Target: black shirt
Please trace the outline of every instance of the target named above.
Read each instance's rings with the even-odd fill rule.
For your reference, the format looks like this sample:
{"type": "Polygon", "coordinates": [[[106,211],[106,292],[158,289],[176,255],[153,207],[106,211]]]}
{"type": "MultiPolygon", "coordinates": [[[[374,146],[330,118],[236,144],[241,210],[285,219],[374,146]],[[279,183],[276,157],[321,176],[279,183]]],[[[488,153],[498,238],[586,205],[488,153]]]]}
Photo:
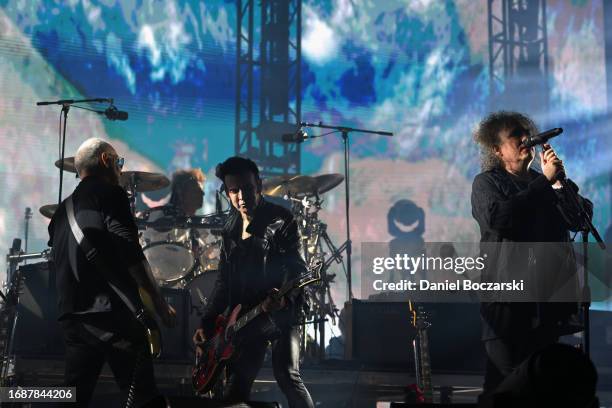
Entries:
{"type": "MultiPolygon", "coordinates": [[[[533,170],[529,170],[528,180],[521,179],[502,169],[497,168],[478,174],[473,181],[471,201],[473,216],[480,228],[482,242],[568,242],[570,238],[569,231],[578,231],[580,224],[576,210],[563,191],[553,189],[545,176],[533,170]]],[[[483,340],[522,334],[539,327],[563,324],[576,310],[576,305],[558,302],[547,305],[539,303],[483,303],[481,310],[483,322],[483,340]]],[[[505,271],[505,265],[518,260],[507,258],[508,253],[494,253],[489,253],[488,266],[484,278],[489,281],[505,281],[514,277],[498,275],[499,271],[505,271]]],[[[588,212],[592,215],[592,204],[589,200],[579,197],[588,212]]],[[[578,188],[574,183],[568,180],[569,186],[577,192],[578,188]]]]}
{"type": "Polygon", "coordinates": [[[59,320],[74,314],[82,314],[126,310],[122,302],[111,289],[107,282],[117,282],[131,290],[137,291],[137,284],[128,271],[128,267],[145,259],[138,240],[138,231],[131,213],[127,194],[121,187],[110,184],[99,178],[91,176],[81,181],[72,194],[76,219],[85,236],[109,266],[108,271],[101,272],[93,264],[88,261],[73,235],[66,214],[65,201],[61,204],[52,219],[48,229],[56,271],[56,287],[58,295],[59,320]]]}

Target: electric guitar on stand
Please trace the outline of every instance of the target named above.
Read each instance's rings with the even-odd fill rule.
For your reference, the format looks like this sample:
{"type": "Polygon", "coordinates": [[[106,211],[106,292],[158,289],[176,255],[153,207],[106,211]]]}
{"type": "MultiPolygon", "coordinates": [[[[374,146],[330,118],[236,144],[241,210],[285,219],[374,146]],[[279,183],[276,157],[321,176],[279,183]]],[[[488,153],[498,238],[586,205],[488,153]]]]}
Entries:
{"type": "Polygon", "coordinates": [[[413,342],[413,346],[415,357],[415,363],[417,384],[423,395],[423,402],[428,403],[433,403],[433,390],[428,339],[428,329],[431,325],[427,320],[427,315],[423,310],[422,306],[417,306],[411,301],[409,302],[412,324],[416,330],[416,336],[413,342]]]}
{"type": "MultiPolygon", "coordinates": [[[[237,346],[234,342],[235,335],[244,327],[263,313],[262,302],[239,318],[237,318],[242,306],[238,304],[232,311],[227,318],[222,315],[218,316],[215,324],[214,335],[199,345],[204,352],[198,359],[192,373],[193,387],[198,394],[204,394],[212,390],[224,367],[236,352],[237,346]]],[[[320,273],[323,263],[319,260],[315,260],[306,273],[284,284],[274,296],[276,299],[280,299],[292,290],[300,288],[320,280],[320,273]]]]}

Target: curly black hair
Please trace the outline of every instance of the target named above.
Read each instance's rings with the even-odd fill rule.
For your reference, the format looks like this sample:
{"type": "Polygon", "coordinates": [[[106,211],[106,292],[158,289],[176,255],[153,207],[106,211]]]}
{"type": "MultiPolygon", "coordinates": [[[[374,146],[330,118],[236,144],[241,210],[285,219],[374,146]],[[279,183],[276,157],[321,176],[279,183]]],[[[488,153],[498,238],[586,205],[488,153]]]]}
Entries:
{"type": "Polygon", "coordinates": [[[499,136],[500,132],[507,130],[511,132],[517,132],[526,133],[531,136],[537,134],[538,130],[533,120],[526,115],[518,112],[508,111],[499,111],[490,114],[481,121],[473,134],[475,142],[480,146],[481,154],[481,167],[483,171],[490,170],[494,168],[503,167],[502,163],[495,153],[494,147],[499,146],[500,140],[499,136]]]}

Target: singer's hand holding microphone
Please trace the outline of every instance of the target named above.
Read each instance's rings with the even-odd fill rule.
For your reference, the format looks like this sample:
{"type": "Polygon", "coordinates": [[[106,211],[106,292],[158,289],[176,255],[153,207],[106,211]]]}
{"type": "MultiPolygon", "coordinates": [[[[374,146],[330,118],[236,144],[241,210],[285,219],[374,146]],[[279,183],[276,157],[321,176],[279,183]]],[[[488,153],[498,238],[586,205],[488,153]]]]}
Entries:
{"type": "Polygon", "coordinates": [[[543,173],[550,183],[557,186],[561,185],[560,180],[565,179],[565,170],[563,166],[563,162],[559,159],[555,152],[547,141],[551,138],[558,136],[563,132],[563,128],[554,128],[526,138],[521,144],[525,147],[530,148],[537,145],[542,145],[542,151],[540,154],[541,166],[543,173]]]}
{"type": "Polygon", "coordinates": [[[559,159],[554,150],[549,144],[543,144],[543,152],[540,152],[541,167],[544,175],[552,185],[561,185],[559,180],[565,177],[565,171],[562,160],[559,159]]]}

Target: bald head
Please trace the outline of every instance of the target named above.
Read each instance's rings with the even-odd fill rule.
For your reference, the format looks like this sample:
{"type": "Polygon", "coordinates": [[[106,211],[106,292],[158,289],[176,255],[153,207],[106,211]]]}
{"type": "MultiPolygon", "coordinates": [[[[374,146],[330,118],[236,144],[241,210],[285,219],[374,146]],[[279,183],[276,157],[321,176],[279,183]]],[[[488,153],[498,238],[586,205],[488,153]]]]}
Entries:
{"type": "Polygon", "coordinates": [[[106,176],[111,175],[112,181],[119,176],[113,158],[118,157],[116,152],[112,145],[102,139],[96,138],[91,138],[84,141],[78,149],[75,156],[75,166],[78,174],[81,179],[91,175],[97,175],[106,176]],[[113,173],[117,173],[117,177],[112,177],[113,173]]]}

